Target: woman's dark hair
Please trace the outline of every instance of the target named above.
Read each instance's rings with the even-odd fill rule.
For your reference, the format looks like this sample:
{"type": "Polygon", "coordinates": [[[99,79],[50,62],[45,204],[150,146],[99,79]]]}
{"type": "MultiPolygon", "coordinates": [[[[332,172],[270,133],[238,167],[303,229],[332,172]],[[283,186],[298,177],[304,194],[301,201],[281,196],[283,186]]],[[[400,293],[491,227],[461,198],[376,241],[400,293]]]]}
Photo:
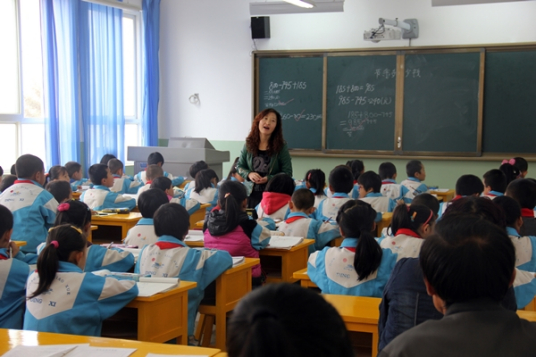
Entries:
{"type": "Polygon", "coordinates": [[[515,161],[514,165],[520,172],[524,172],[528,171],[528,164],[527,160],[521,157],[515,157],[513,158],[515,161]]]}
{"type": "Polygon", "coordinates": [[[308,171],[307,172],[304,179],[304,181],[308,182],[311,188],[315,190],[314,194],[317,196],[321,196],[324,195],[324,189],[326,184],[325,179],[325,175],[323,171],[319,169],[313,169],[308,171]]]}
{"type": "Polygon", "coordinates": [[[58,226],[67,224],[75,226],[83,230],[87,224],[91,222],[91,211],[87,205],[83,202],[76,200],[71,200],[73,201],[66,202],[59,205],[54,224],[54,226],[58,226]]]}
{"type": "Polygon", "coordinates": [[[158,237],[165,235],[172,236],[182,241],[188,232],[189,226],[189,214],[183,206],[175,203],[167,203],[159,207],[153,215],[155,232],[158,237]]]}
{"type": "Polygon", "coordinates": [[[218,204],[221,210],[225,212],[227,230],[231,231],[239,224],[240,218],[240,214],[242,211],[242,203],[247,197],[247,191],[243,184],[235,181],[227,180],[219,186],[218,200],[218,204]]]}
{"type": "Polygon", "coordinates": [[[15,175],[4,175],[0,183],[0,192],[3,192],[8,188],[13,185],[16,180],[17,180],[17,176],[15,175]]]}
{"type": "Polygon", "coordinates": [[[271,156],[277,153],[283,148],[284,144],[281,115],[275,109],[269,108],[265,109],[256,115],[252,123],[251,129],[249,134],[246,139],[246,143],[247,151],[253,154],[253,156],[257,156],[259,148],[260,140],[259,122],[266,116],[271,113],[274,113],[276,117],[276,126],[269,139],[268,144],[267,152],[269,156],[271,156]]]}
{"type": "Polygon", "coordinates": [[[272,192],[286,194],[292,196],[295,189],[295,183],[293,179],[288,175],[284,173],[278,173],[271,178],[267,184],[265,192],[272,192]]]}
{"type": "Polygon", "coordinates": [[[137,203],[140,212],[144,218],[153,218],[154,214],[158,208],[164,204],[169,203],[169,200],[165,192],[162,190],[154,188],[150,188],[139,195],[137,203]]]}
{"type": "Polygon", "coordinates": [[[356,181],[357,181],[360,175],[364,170],[365,169],[364,164],[361,160],[348,160],[346,164],[350,169],[352,173],[355,182],[356,181]]]}
{"type": "Polygon", "coordinates": [[[355,356],[344,323],[336,309],[320,295],[312,291],[293,284],[282,283],[280,284],[270,284],[255,290],[242,299],[235,309],[229,322],[227,345],[229,357],[276,357],[326,357],[330,356],[345,357],[355,356]]]}
{"type": "Polygon", "coordinates": [[[212,184],[211,180],[216,177],[216,181],[220,181],[217,175],[214,170],[210,169],[200,170],[196,175],[195,180],[195,185],[194,192],[199,193],[204,189],[208,188],[213,187],[212,184]]]}
{"type": "Polygon", "coordinates": [[[44,188],[51,193],[59,204],[66,200],[70,198],[72,193],[72,189],[70,183],[65,181],[56,181],[52,181],[48,183],[44,188]]]}
{"type": "Polygon", "coordinates": [[[506,196],[500,196],[493,199],[493,203],[501,207],[505,215],[505,219],[507,227],[513,227],[515,223],[522,215],[521,211],[521,207],[518,202],[514,199],[510,197],[506,196]]]}
{"type": "Polygon", "coordinates": [[[56,165],[51,167],[48,173],[48,180],[51,181],[58,179],[59,179],[59,176],[64,173],[68,174],[68,172],[66,168],[60,165],[56,165]]]}
{"type": "Polygon", "coordinates": [[[507,164],[502,164],[499,168],[499,170],[503,172],[505,174],[506,178],[506,185],[518,178],[520,174],[520,170],[516,167],[510,164],[506,163],[507,164]]]}
{"type": "Polygon", "coordinates": [[[425,240],[420,251],[419,261],[425,278],[434,289],[439,297],[444,300],[447,306],[455,303],[484,298],[489,298],[498,303],[502,301],[509,288],[515,265],[515,248],[504,230],[480,216],[469,214],[452,214],[443,216],[436,226],[434,235],[425,240]]]}
{"type": "Polygon", "coordinates": [[[375,239],[372,233],[377,212],[373,209],[371,205],[361,200],[350,200],[340,207],[336,220],[342,232],[344,237],[358,238],[354,259],[354,268],[358,276],[359,281],[364,280],[380,267],[383,251],[375,239]]]}
{"type": "Polygon", "coordinates": [[[115,155],[111,154],[105,154],[101,159],[100,164],[102,164],[107,165],[109,160],[118,158],[115,155]]]}
{"type": "Polygon", "coordinates": [[[37,289],[27,298],[29,300],[47,291],[50,287],[54,280],[59,267],[59,261],[68,262],[72,252],[83,252],[87,246],[87,241],[80,228],[67,224],[63,224],[50,229],[46,242],[46,245],[39,255],[37,261],[37,270],[39,277],[39,281],[37,289]]]}
{"type": "Polygon", "coordinates": [[[226,180],[230,180],[237,172],[237,168],[236,168],[239,158],[240,157],[236,157],[236,158],[233,163],[227,177],[226,176],[226,180]]]}
{"type": "Polygon", "coordinates": [[[0,205],[0,239],[4,234],[5,232],[10,231],[13,227],[13,216],[10,210],[6,207],[2,205],[0,205]]]}
{"type": "Polygon", "coordinates": [[[506,229],[506,221],[504,212],[494,201],[486,197],[479,197],[469,196],[471,197],[466,197],[453,201],[447,208],[443,215],[443,216],[447,216],[451,214],[470,214],[482,217],[504,229],[506,229]]]}
{"type": "Polygon", "coordinates": [[[431,209],[423,205],[410,204],[410,206],[402,205],[398,205],[395,209],[392,216],[391,229],[393,234],[396,235],[399,229],[409,229],[416,233],[421,226],[425,224],[433,224],[435,221],[435,217],[431,209]]]}
{"type": "Polygon", "coordinates": [[[150,187],[152,189],[158,189],[162,191],[166,191],[172,187],[172,181],[168,178],[164,176],[160,176],[152,180],[150,187]]]}
{"type": "Polygon", "coordinates": [[[528,179],[519,179],[511,182],[507,187],[506,191],[506,195],[513,198],[520,204],[521,208],[533,209],[536,205],[536,184],[534,180],[528,179]]]}

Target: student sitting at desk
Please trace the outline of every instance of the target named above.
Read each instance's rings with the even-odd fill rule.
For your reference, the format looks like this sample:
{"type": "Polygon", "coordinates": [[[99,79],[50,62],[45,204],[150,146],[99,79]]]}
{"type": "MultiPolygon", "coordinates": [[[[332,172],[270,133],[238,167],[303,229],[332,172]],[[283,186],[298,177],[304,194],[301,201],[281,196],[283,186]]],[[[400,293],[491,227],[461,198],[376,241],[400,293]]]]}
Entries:
{"type": "Polygon", "coordinates": [[[73,192],[81,189],[82,187],[88,180],[87,178],[83,178],[82,167],[80,163],[74,161],[70,161],[65,164],[70,180],[71,187],[73,192]]]}
{"type": "Polygon", "coordinates": [[[117,159],[111,159],[108,163],[108,167],[113,177],[113,185],[110,189],[110,191],[123,194],[136,194],[141,186],[142,184],[139,182],[133,181],[123,175],[124,173],[123,171],[124,167],[123,163],[117,159]]]}
{"type": "MultiPolygon", "coordinates": [[[[242,184],[232,181],[226,181],[219,187],[219,200],[218,207],[212,210],[205,221],[203,229],[204,235],[204,243],[205,247],[223,250],[228,252],[233,256],[243,256],[253,258],[259,258],[259,251],[269,245],[271,234],[269,230],[248,217],[246,213],[247,201],[246,189],[242,184]]],[[[259,264],[252,267],[253,287],[261,286],[265,278],[262,275],[261,265],[259,264]]]]}
{"type": "MultiPolygon", "coordinates": [[[[158,152],[154,152],[149,155],[147,161],[147,165],[157,165],[163,168],[164,162],[164,158],[162,154],[158,152]]],[[[185,178],[181,176],[175,177],[169,173],[164,171],[163,175],[173,181],[172,182],[173,186],[179,186],[184,182],[185,178]]],[[[145,171],[141,171],[135,176],[135,180],[144,184],[147,184],[147,179],[145,171]]]]}
{"type": "Polygon", "coordinates": [[[67,169],[64,167],[60,165],[56,165],[51,167],[48,173],[47,182],[59,181],[63,181],[70,182],[70,180],[67,169]]]}
{"type": "Polygon", "coordinates": [[[46,190],[51,193],[59,204],[73,199],[71,185],[65,181],[56,180],[48,183],[45,187],[46,190]]]}
{"type": "Polygon", "coordinates": [[[256,208],[258,217],[261,218],[268,217],[277,221],[281,221],[287,218],[290,212],[289,205],[295,186],[294,180],[288,175],[284,173],[278,173],[269,180],[262,195],[262,200],[256,208]]]}
{"type": "Polygon", "coordinates": [[[513,159],[509,160],[504,160],[499,168],[499,170],[503,172],[505,174],[506,178],[506,184],[507,186],[513,181],[519,178],[520,178],[520,173],[519,169],[513,164],[515,163],[513,159]]]}
{"type": "Polygon", "coordinates": [[[440,202],[439,216],[441,217],[451,203],[464,197],[473,196],[480,197],[484,189],[484,185],[482,181],[477,176],[468,174],[460,176],[456,182],[455,192],[456,196],[449,202],[440,202]]]}
{"type": "Polygon", "coordinates": [[[196,162],[190,166],[189,171],[190,176],[194,179],[194,180],[189,182],[185,185],[184,190],[187,197],[195,187],[195,177],[196,177],[198,172],[203,171],[201,170],[209,169],[209,167],[206,162],[201,160],[196,162]]]}
{"type": "Polygon", "coordinates": [[[513,160],[513,166],[515,166],[519,171],[519,173],[518,178],[525,178],[528,172],[528,163],[524,158],[520,157],[514,157],[514,158],[510,160],[513,160]]]}
{"type": "Polygon", "coordinates": [[[344,165],[339,165],[331,171],[328,179],[330,191],[334,192],[333,196],[325,199],[321,201],[317,209],[314,213],[314,218],[327,222],[329,221],[333,222],[337,215],[340,207],[349,200],[351,199],[346,192],[350,192],[354,186],[352,173],[348,167],[344,165]]]}
{"type": "Polygon", "coordinates": [[[94,187],[82,193],[80,200],[88,205],[92,209],[96,211],[108,208],[127,208],[131,211],[136,205],[136,200],[132,198],[110,191],[110,187],[112,187],[114,183],[114,179],[107,165],[99,164],[93,164],[89,170],[89,175],[94,187]]]}
{"type": "Polygon", "coordinates": [[[375,297],[380,297],[397,259],[395,255],[388,249],[382,249],[376,241],[371,233],[375,226],[376,211],[367,202],[353,200],[346,203],[341,207],[337,216],[337,222],[340,228],[341,235],[344,239],[340,247],[327,247],[310,255],[308,263],[308,274],[312,281],[325,293],[375,297]]]}
{"type": "Polygon", "coordinates": [[[406,171],[408,178],[401,182],[401,195],[404,200],[407,204],[411,203],[412,199],[419,194],[428,192],[427,186],[421,182],[426,179],[426,174],[424,166],[419,160],[412,160],[407,163],[406,167],[406,171]]]}
{"type": "MultiPolygon", "coordinates": [[[[348,196],[353,199],[359,199],[359,188],[358,179],[361,174],[364,173],[365,168],[363,162],[360,160],[350,160],[346,162],[345,166],[349,168],[352,174],[353,180],[353,184],[352,189],[348,192],[348,196]]],[[[328,186],[324,192],[328,198],[333,198],[334,191],[328,186]]]]}
{"type": "Polygon", "coordinates": [[[521,227],[519,232],[521,236],[536,236],[536,219],[534,213],[534,209],[536,205],[536,182],[532,179],[518,179],[511,182],[507,187],[506,192],[506,196],[512,197],[514,199],[520,204],[523,221],[523,225],[521,227]]]}
{"type": "Polygon", "coordinates": [[[371,170],[360,175],[358,181],[360,186],[359,189],[359,199],[370,204],[380,215],[380,221],[381,219],[381,213],[386,212],[393,212],[397,204],[393,199],[383,196],[380,191],[382,185],[380,176],[371,170]]]}
{"type": "MultiPolygon", "coordinates": [[[[139,195],[138,202],[138,208],[143,218],[139,220],[135,226],[129,230],[124,241],[125,244],[137,246],[141,248],[147,245],[156,243],[158,239],[154,229],[154,219],[153,221],[154,214],[158,208],[164,204],[169,203],[168,196],[161,190],[153,188],[143,192],[143,193],[139,195]]],[[[161,177],[169,181],[169,178],[161,177]]]]}
{"type": "Polygon", "coordinates": [[[28,279],[26,309],[24,320],[24,329],[43,332],[50,332],[80,335],[101,336],[102,321],[112,316],[138,295],[138,289],[136,283],[132,280],[118,280],[114,278],[107,278],[83,272],[82,268],[86,265],[86,252],[87,242],[85,236],[79,228],[69,225],[61,225],[51,229],[46,244],[37,261],[37,270],[31,274],[28,279]]]}
{"type": "Polygon", "coordinates": [[[288,216],[287,219],[279,224],[278,231],[283,232],[287,236],[303,237],[316,240],[314,244],[309,246],[309,253],[323,249],[332,240],[341,236],[338,227],[327,222],[323,222],[309,217],[314,211],[314,196],[313,192],[305,188],[294,191],[289,206],[291,212],[288,216]]]}
{"type": "Polygon", "coordinates": [[[138,197],[145,191],[151,188],[151,185],[154,180],[160,177],[164,177],[164,172],[161,166],[155,165],[149,165],[145,171],[146,182],[145,185],[140,187],[138,191],[138,197]]]}
{"type": "Polygon", "coordinates": [[[201,203],[207,203],[211,205],[211,206],[207,208],[207,213],[208,212],[217,205],[218,199],[218,193],[217,184],[219,180],[217,175],[214,170],[211,169],[202,170],[197,173],[195,180],[195,187],[192,191],[188,191],[185,197],[188,199],[193,199],[201,203]]]}
{"type": "Polygon", "coordinates": [[[19,253],[19,247],[13,242],[9,242],[13,228],[13,217],[10,210],[0,204],[0,328],[9,329],[22,329],[24,310],[24,301],[23,297],[26,289],[26,283],[30,270],[29,265],[19,259],[23,255],[19,253]]]}
{"type": "Polygon", "coordinates": [[[484,190],[482,195],[491,199],[493,199],[496,197],[503,196],[507,185],[506,181],[506,177],[502,171],[497,169],[493,169],[486,172],[483,177],[484,190]]]}
{"type": "Polygon", "coordinates": [[[324,192],[324,187],[326,186],[325,179],[325,175],[323,171],[319,169],[312,169],[307,172],[304,179],[305,187],[313,192],[315,198],[314,207],[318,208],[321,201],[327,197],[324,192]]]}
{"type": "Polygon", "coordinates": [[[200,204],[197,200],[193,199],[187,199],[180,190],[181,194],[174,198],[174,190],[170,179],[163,176],[161,176],[154,179],[150,186],[151,189],[157,189],[165,192],[167,198],[169,199],[169,203],[177,203],[185,207],[189,215],[191,215],[195,212],[200,209],[200,204]]]}
{"type": "Polygon", "coordinates": [[[169,203],[162,206],[155,212],[154,219],[155,232],[159,238],[156,243],[145,246],[140,253],[135,269],[135,273],[146,274],[157,277],[178,277],[182,280],[197,282],[197,287],[188,291],[188,327],[189,341],[193,342],[195,319],[200,302],[203,298],[205,288],[226,270],[232,267],[232,259],[228,252],[218,250],[198,249],[190,249],[183,241],[189,229],[189,215],[183,206],[173,203],[169,203]]]}
{"type": "Polygon", "coordinates": [[[380,164],[378,173],[382,181],[382,185],[380,191],[384,197],[388,197],[396,201],[402,198],[401,191],[401,185],[396,183],[397,172],[396,167],[393,163],[389,162],[385,162],[380,164]]]}

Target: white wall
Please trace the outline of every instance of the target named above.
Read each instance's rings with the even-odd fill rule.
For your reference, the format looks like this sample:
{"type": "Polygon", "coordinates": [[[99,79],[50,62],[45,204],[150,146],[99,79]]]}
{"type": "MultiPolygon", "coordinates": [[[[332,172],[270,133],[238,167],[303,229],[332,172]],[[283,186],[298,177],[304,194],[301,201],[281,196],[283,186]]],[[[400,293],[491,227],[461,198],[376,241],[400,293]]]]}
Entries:
{"type": "MultiPolygon", "coordinates": [[[[249,0],[161,0],[161,41],[160,45],[161,83],[159,138],[174,136],[203,136],[213,140],[242,141],[249,131],[252,111],[252,67],[251,52],[253,48],[250,31],[249,0]],[[199,93],[201,104],[197,106],[189,103],[188,98],[192,93],[199,93]]],[[[374,44],[361,40],[363,31],[377,26],[378,18],[418,18],[420,27],[420,38],[412,41],[412,46],[506,43],[536,41],[536,1],[442,7],[431,7],[431,0],[346,0],[344,13],[292,15],[270,15],[271,29],[271,39],[256,41],[258,50],[329,49],[398,46],[407,45],[407,41],[390,41],[374,44]]]]}

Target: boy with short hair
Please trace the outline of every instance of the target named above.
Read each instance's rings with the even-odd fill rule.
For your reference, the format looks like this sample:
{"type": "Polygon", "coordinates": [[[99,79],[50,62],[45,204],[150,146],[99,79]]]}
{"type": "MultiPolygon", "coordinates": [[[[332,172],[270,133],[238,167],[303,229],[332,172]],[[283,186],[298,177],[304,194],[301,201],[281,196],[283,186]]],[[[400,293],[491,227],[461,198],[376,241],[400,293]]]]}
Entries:
{"type": "Polygon", "coordinates": [[[328,181],[329,185],[329,190],[333,193],[332,197],[329,197],[321,201],[317,209],[313,214],[314,218],[318,220],[335,223],[339,208],[346,202],[351,199],[348,194],[354,188],[353,175],[347,165],[339,165],[333,169],[330,173],[328,181]]]}
{"type": "Polygon", "coordinates": [[[154,164],[148,166],[145,172],[146,172],[146,184],[140,187],[138,191],[138,197],[145,191],[149,189],[150,189],[151,183],[157,178],[164,176],[164,172],[161,166],[154,164]]]}
{"type": "Polygon", "coordinates": [[[140,182],[133,181],[123,175],[123,171],[124,167],[123,163],[117,159],[111,159],[108,163],[108,167],[114,179],[114,185],[109,189],[113,192],[124,194],[126,193],[131,194],[136,194],[141,186],[140,182]]]}
{"type": "Polygon", "coordinates": [[[132,228],[128,232],[126,237],[124,240],[125,244],[134,245],[142,248],[143,246],[156,243],[158,238],[154,230],[154,222],[153,218],[154,214],[159,207],[169,202],[167,195],[163,191],[156,189],[148,189],[139,195],[138,200],[138,207],[143,218],[132,228]]]}
{"type": "Polygon", "coordinates": [[[504,195],[506,188],[507,184],[507,180],[505,174],[501,170],[497,169],[493,169],[486,172],[483,176],[484,190],[482,195],[490,198],[491,199],[504,195]]]}
{"type": "Polygon", "coordinates": [[[484,190],[484,186],[481,179],[474,175],[469,174],[460,176],[456,182],[455,191],[456,195],[451,201],[447,202],[441,202],[439,209],[439,217],[445,212],[447,208],[452,202],[464,197],[470,196],[474,196],[479,197],[484,190]]]}
{"type": "Polygon", "coordinates": [[[13,213],[14,221],[14,225],[12,239],[26,241],[27,244],[20,249],[25,253],[35,253],[37,246],[45,241],[48,234],[48,229],[53,226],[56,215],[58,203],[50,192],[46,191],[42,186],[46,179],[43,162],[40,158],[30,154],[19,156],[16,163],[16,171],[18,174],[18,178],[13,185],[0,194],[0,204],[4,205],[13,213]]]}
{"type": "Polygon", "coordinates": [[[424,193],[429,191],[426,185],[421,182],[426,179],[426,174],[425,169],[421,161],[417,160],[412,160],[407,163],[406,167],[406,171],[408,178],[401,182],[401,195],[405,203],[410,204],[413,198],[419,194],[424,193]]]}
{"type": "Polygon", "coordinates": [[[519,232],[521,236],[536,236],[536,219],[534,215],[534,208],[536,205],[536,182],[532,179],[518,179],[511,182],[507,187],[505,195],[514,198],[521,206],[521,212],[523,219],[523,224],[521,227],[519,232]]]}
{"type": "Polygon", "coordinates": [[[309,246],[309,253],[322,249],[332,240],[341,236],[337,226],[311,218],[309,217],[315,210],[314,204],[315,200],[314,194],[309,189],[303,188],[294,192],[289,203],[289,207],[291,212],[285,220],[279,224],[278,231],[284,232],[286,236],[295,236],[307,238],[316,240],[314,244],[309,246]]]}
{"type": "Polygon", "coordinates": [[[190,166],[189,171],[190,176],[194,179],[193,180],[187,183],[184,188],[184,192],[189,196],[191,193],[195,188],[195,178],[198,172],[205,170],[209,168],[208,164],[204,161],[202,160],[196,162],[190,166]]]}
{"type": "Polygon", "coordinates": [[[65,181],[55,180],[57,181],[52,181],[48,183],[45,187],[46,190],[51,193],[59,204],[67,201],[72,200],[72,192],[70,183],[65,181]]]}
{"type": "Polygon", "coordinates": [[[401,198],[401,185],[396,183],[397,172],[396,167],[393,163],[389,162],[385,162],[380,164],[378,173],[382,181],[382,183],[380,191],[383,196],[388,197],[396,201],[401,198]]]}
{"type": "Polygon", "coordinates": [[[359,191],[360,194],[359,199],[370,204],[374,210],[379,213],[380,221],[382,212],[393,212],[397,204],[393,199],[383,196],[380,192],[382,185],[382,181],[379,175],[372,171],[367,171],[359,176],[358,181],[360,186],[359,191]]]}
{"type": "MultiPolygon", "coordinates": [[[[148,157],[147,161],[147,165],[157,165],[163,167],[164,162],[164,158],[162,154],[158,152],[152,152],[148,157]]],[[[173,186],[179,186],[184,182],[185,178],[181,176],[175,177],[171,174],[164,171],[163,175],[173,181],[172,182],[173,186]]],[[[135,175],[135,179],[139,182],[143,182],[143,184],[147,184],[146,171],[141,171],[135,175]]]]}
{"type": "Polygon", "coordinates": [[[181,190],[179,195],[174,195],[174,190],[170,179],[161,175],[153,180],[150,186],[151,189],[158,189],[163,191],[166,195],[169,200],[169,203],[177,203],[186,208],[189,215],[191,215],[200,209],[200,202],[194,199],[186,198],[183,192],[181,190]]]}
{"type": "Polygon", "coordinates": [[[94,187],[86,191],[81,195],[80,200],[88,205],[92,209],[97,211],[107,208],[127,208],[131,211],[136,205],[136,200],[132,198],[110,191],[110,187],[114,186],[114,179],[107,165],[101,164],[94,164],[89,169],[89,174],[91,182],[94,184],[94,187]]]}
{"type": "Polygon", "coordinates": [[[70,161],[65,164],[65,168],[67,169],[68,174],[70,178],[71,188],[73,192],[78,190],[89,180],[83,177],[82,169],[82,165],[79,163],[74,161],[70,161]]]}

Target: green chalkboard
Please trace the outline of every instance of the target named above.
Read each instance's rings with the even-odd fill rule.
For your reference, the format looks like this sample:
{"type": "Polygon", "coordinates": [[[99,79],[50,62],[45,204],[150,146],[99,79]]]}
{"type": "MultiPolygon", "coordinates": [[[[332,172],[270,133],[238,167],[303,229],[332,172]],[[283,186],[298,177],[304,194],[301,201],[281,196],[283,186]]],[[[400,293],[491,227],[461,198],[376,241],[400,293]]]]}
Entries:
{"type": "Polygon", "coordinates": [[[415,152],[465,154],[478,154],[480,150],[478,145],[480,68],[480,52],[467,52],[463,53],[405,54],[402,147],[403,152],[415,152]]]}
{"type": "Polygon", "coordinates": [[[290,149],[313,149],[320,150],[322,146],[322,104],[323,82],[323,56],[317,57],[259,58],[259,110],[273,108],[282,114],[284,137],[290,149]]]}
{"type": "Polygon", "coordinates": [[[535,139],[536,135],[536,50],[526,51],[492,52],[486,53],[485,76],[484,121],[484,132],[483,149],[488,152],[507,153],[536,153],[535,139]]]}
{"type": "Polygon", "coordinates": [[[339,56],[328,57],[327,72],[327,106],[326,149],[333,150],[394,151],[395,115],[396,75],[396,55],[385,55],[339,56]]]}

